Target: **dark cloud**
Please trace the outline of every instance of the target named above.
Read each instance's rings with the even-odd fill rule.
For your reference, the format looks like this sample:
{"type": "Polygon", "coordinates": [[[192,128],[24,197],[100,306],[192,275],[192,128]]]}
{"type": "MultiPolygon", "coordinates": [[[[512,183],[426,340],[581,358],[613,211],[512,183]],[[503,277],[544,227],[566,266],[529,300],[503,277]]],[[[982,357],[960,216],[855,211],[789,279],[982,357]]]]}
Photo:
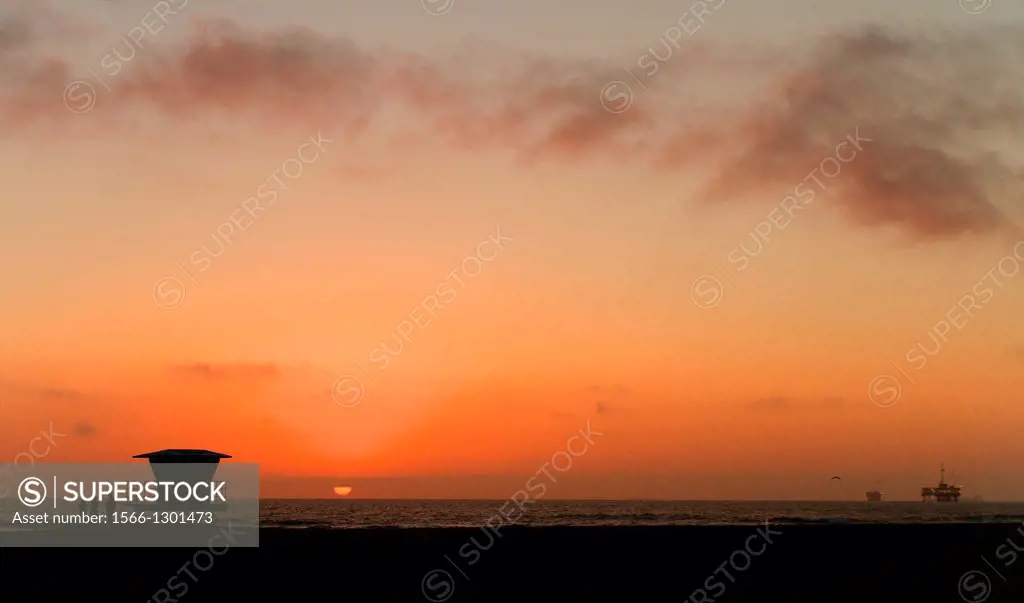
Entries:
{"type": "Polygon", "coordinates": [[[39,388],[36,392],[39,399],[48,402],[84,402],[89,400],[93,397],[89,394],[80,390],[73,389],[51,388],[39,388]]]}
{"type": "Polygon", "coordinates": [[[74,435],[81,437],[89,437],[95,435],[97,432],[97,428],[90,423],[83,421],[75,423],[74,430],[74,435]]]}
{"type": "Polygon", "coordinates": [[[1024,126],[1020,64],[1024,64],[1024,34],[1020,28],[913,34],[870,28],[792,50],[755,49],[759,62],[736,57],[736,48],[696,45],[651,79],[658,87],[620,115],[604,110],[599,93],[606,82],[623,77],[620,68],[602,62],[519,55],[502,57],[485,53],[453,60],[358,46],[350,40],[327,38],[299,29],[268,33],[247,31],[228,21],[198,21],[193,35],[176,51],[147,47],[114,75],[112,62],[105,68],[112,91],[86,116],[71,114],[60,97],[67,83],[79,77],[48,45],[32,45],[32,27],[21,17],[0,28],[0,125],[9,135],[20,127],[95,127],[100,132],[138,117],[135,109],[155,112],[176,123],[209,119],[250,119],[262,125],[296,123],[323,128],[328,137],[357,136],[391,106],[418,114],[427,138],[471,150],[517,150],[524,162],[576,161],[595,157],[638,162],[675,174],[705,164],[710,156],[735,149],[739,155],[719,168],[703,196],[711,203],[753,197],[774,185],[794,188],[849,135],[857,131],[870,140],[836,178],[827,181],[828,192],[858,225],[898,227],[914,239],[929,240],[996,232],[1008,226],[998,202],[1022,198],[1024,172],[996,152],[998,137],[1018,141],[1024,126]],[[672,105],[669,82],[699,95],[703,76],[714,74],[741,82],[768,73],[779,77],[744,107],[695,110],[672,105]]]}
{"type": "MultiPolygon", "coordinates": [[[[15,125],[11,120],[19,115],[32,113],[28,103],[49,99],[55,91],[59,97],[71,79],[71,71],[67,62],[58,56],[49,55],[58,47],[57,43],[84,39],[85,31],[76,24],[68,22],[53,11],[39,4],[23,3],[0,7],[0,125],[15,125]]],[[[44,112],[51,112],[51,118],[62,118],[57,113],[57,104],[50,100],[40,109],[44,112]]]]}
{"type": "Polygon", "coordinates": [[[175,374],[189,378],[218,380],[235,379],[265,379],[279,377],[282,371],[275,365],[271,363],[261,364],[249,364],[245,363],[229,364],[196,363],[188,365],[176,366],[171,369],[175,374]]]}
{"type": "Polygon", "coordinates": [[[21,15],[15,15],[0,19],[0,58],[9,57],[15,53],[30,47],[35,38],[32,26],[32,22],[21,15]]]}
{"type": "Polygon", "coordinates": [[[950,238],[969,233],[991,233],[1011,226],[998,206],[998,200],[1019,199],[1024,190],[1024,171],[989,150],[995,137],[1018,141],[1024,128],[1024,107],[1019,66],[1024,57],[1024,40],[1019,29],[1003,29],[965,34],[939,33],[928,36],[900,35],[873,27],[827,41],[818,47],[808,65],[784,80],[774,102],[749,124],[754,144],[734,163],[726,168],[708,190],[713,200],[749,195],[769,183],[793,188],[826,158],[834,155],[836,145],[857,131],[870,140],[834,181],[818,176],[855,221],[867,225],[895,225],[919,240],[950,238]]]}
{"type": "Polygon", "coordinates": [[[20,384],[12,381],[0,380],[0,397],[9,398],[13,400],[30,400],[42,403],[57,403],[78,404],[97,401],[97,397],[93,394],[82,390],[38,385],[20,384]]]}

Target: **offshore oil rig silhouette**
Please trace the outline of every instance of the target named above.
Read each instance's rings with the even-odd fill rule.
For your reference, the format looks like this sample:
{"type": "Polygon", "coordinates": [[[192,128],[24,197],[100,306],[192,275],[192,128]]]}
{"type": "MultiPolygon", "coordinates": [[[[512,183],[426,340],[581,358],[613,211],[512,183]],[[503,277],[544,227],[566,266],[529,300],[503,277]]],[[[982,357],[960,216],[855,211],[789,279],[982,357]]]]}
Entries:
{"type": "Polygon", "coordinates": [[[958,502],[961,495],[962,487],[957,485],[950,485],[945,482],[945,472],[943,463],[941,466],[941,476],[938,485],[934,487],[924,487],[921,489],[922,503],[933,499],[938,502],[958,502]]]}

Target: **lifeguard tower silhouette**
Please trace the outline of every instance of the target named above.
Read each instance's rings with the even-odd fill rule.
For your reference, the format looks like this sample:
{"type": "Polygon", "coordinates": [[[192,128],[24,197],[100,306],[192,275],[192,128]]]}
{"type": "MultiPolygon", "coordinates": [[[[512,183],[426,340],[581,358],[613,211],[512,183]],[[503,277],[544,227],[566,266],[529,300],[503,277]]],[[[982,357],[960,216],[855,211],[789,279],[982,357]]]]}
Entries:
{"type": "MultiPolygon", "coordinates": [[[[186,482],[193,486],[198,483],[212,481],[221,459],[233,458],[229,455],[202,449],[167,449],[158,451],[136,455],[131,458],[148,459],[152,471],[157,481],[186,482]]],[[[205,503],[204,506],[211,508],[226,508],[226,504],[218,503],[205,503]]],[[[172,503],[161,505],[166,508],[173,508],[179,506],[172,503]]],[[[195,506],[194,502],[188,506],[195,506]]]]}
{"type": "Polygon", "coordinates": [[[193,484],[203,481],[211,481],[216,472],[221,459],[233,458],[229,455],[202,449],[166,449],[164,450],[136,455],[131,458],[148,459],[154,475],[158,481],[185,481],[193,484]],[[182,468],[183,464],[190,465],[182,468]]]}

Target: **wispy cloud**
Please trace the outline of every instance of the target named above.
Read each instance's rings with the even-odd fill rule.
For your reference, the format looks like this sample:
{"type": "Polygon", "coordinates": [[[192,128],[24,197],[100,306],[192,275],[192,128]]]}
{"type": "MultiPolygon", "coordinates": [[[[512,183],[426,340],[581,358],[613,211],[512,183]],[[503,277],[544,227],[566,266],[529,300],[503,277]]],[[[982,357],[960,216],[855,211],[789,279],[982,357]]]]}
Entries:
{"type": "Polygon", "coordinates": [[[174,50],[151,47],[110,85],[117,102],[100,103],[86,116],[67,111],[58,91],[79,76],[49,45],[35,44],[37,25],[22,15],[0,28],[0,125],[10,134],[23,127],[92,126],[104,132],[134,116],[130,108],[144,108],[175,122],[230,118],[326,125],[340,136],[358,137],[392,106],[419,113],[426,138],[462,149],[518,149],[524,161],[575,161],[597,157],[637,162],[674,174],[722,156],[702,198],[715,203],[745,198],[769,185],[799,182],[833,144],[856,128],[873,142],[829,189],[854,223],[869,226],[895,226],[916,240],[937,240],[1009,229],[999,202],[1024,195],[1024,171],[997,152],[996,136],[1018,141],[1024,127],[1024,71],[1024,36],[1019,28],[917,34],[877,28],[863,29],[792,49],[757,48],[742,51],[759,60],[741,60],[736,46],[697,45],[659,79],[668,83],[685,83],[693,95],[711,87],[702,78],[709,74],[742,82],[771,73],[767,87],[743,107],[680,111],[669,94],[639,102],[623,114],[608,113],[600,103],[600,87],[617,68],[609,62],[481,53],[478,59],[494,62],[485,68],[393,50],[361,47],[349,39],[324,37],[300,28],[270,33],[248,31],[229,21],[198,21],[186,44],[174,50]]]}
{"type": "Polygon", "coordinates": [[[273,379],[281,374],[280,368],[271,363],[261,364],[250,364],[246,363],[228,364],[196,363],[171,367],[174,374],[189,378],[217,380],[238,379],[273,379]]]}
{"type": "Polygon", "coordinates": [[[836,199],[857,223],[868,225],[894,225],[921,240],[942,239],[970,233],[991,233],[1011,226],[998,206],[998,200],[1019,199],[1024,190],[1024,171],[983,144],[991,142],[993,132],[1018,141],[1024,129],[1024,102],[1021,73],[1010,65],[1024,58],[1024,40],[1017,29],[927,36],[900,35],[881,29],[871,28],[822,43],[806,66],[781,82],[777,93],[748,126],[754,144],[735,163],[727,166],[708,190],[710,200],[724,200],[747,194],[766,184],[790,185],[805,178],[808,168],[819,162],[822,145],[845,136],[855,126],[870,140],[870,149],[846,167],[846,176],[838,184],[836,199]]]}
{"type": "Polygon", "coordinates": [[[29,400],[41,403],[79,404],[97,401],[97,396],[87,391],[76,389],[35,384],[23,384],[10,381],[0,380],[0,397],[15,400],[29,400]]]}

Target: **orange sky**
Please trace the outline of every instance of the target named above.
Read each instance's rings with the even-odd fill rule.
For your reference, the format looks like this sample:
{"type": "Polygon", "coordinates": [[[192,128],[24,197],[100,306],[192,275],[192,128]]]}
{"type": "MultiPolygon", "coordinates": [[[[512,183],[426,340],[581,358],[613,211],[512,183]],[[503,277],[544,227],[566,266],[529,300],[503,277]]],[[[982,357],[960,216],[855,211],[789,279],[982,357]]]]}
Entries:
{"type": "MultiPolygon", "coordinates": [[[[6,277],[0,312],[0,462],[9,462],[50,426],[61,435],[45,462],[111,462],[161,448],[206,447],[261,466],[264,476],[322,478],[328,483],[269,481],[264,495],[330,495],[320,488],[351,482],[355,497],[506,497],[588,423],[604,434],[549,497],[858,498],[872,486],[909,500],[935,478],[941,460],[973,497],[1024,499],[1019,473],[1024,387],[1024,249],[1019,201],[1024,186],[1019,145],[998,138],[1001,126],[1024,123],[1019,96],[995,107],[962,94],[960,80],[1003,81],[996,51],[1017,52],[1007,39],[951,24],[938,41],[915,37],[908,29],[863,30],[853,21],[836,26],[846,34],[800,49],[779,34],[772,47],[734,45],[709,22],[688,53],[669,60],[624,113],[607,112],[600,93],[674,22],[655,20],[630,30],[637,52],[596,64],[565,56],[535,40],[513,50],[485,45],[453,64],[417,50],[430,36],[371,53],[367,40],[346,43],[340,23],[297,17],[292,25],[318,28],[316,36],[288,36],[285,25],[263,29],[268,15],[226,24],[196,9],[96,89],[96,107],[76,115],[60,97],[68,82],[86,74],[133,23],[73,25],[57,46],[31,10],[20,15],[21,38],[1,30],[0,69],[20,69],[0,101],[0,159],[5,175],[0,265],[6,277]],[[867,140],[807,204],[781,222],[788,195],[857,131],[867,140]],[[929,333],[954,314],[957,323],[922,367],[907,358],[916,345],[937,348],[929,333]],[[872,400],[868,387],[880,373],[899,379],[900,400],[872,400]],[[365,391],[355,405],[338,389],[341,376],[356,375],[365,391]],[[938,60],[950,79],[937,93],[930,78],[938,60]],[[955,310],[968,293],[978,302],[966,318],[955,310]],[[837,473],[850,485],[840,493],[826,481],[837,473]],[[299,177],[270,180],[283,169],[301,169],[299,177]],[[705,274],[719,290],[692,289],[705,274]]],[[[467,24],[454,20],[452,41],[468,39],[467,24]]],[[[74,23],[68,8],[55,2],[56,13],[74,23]]]]}

